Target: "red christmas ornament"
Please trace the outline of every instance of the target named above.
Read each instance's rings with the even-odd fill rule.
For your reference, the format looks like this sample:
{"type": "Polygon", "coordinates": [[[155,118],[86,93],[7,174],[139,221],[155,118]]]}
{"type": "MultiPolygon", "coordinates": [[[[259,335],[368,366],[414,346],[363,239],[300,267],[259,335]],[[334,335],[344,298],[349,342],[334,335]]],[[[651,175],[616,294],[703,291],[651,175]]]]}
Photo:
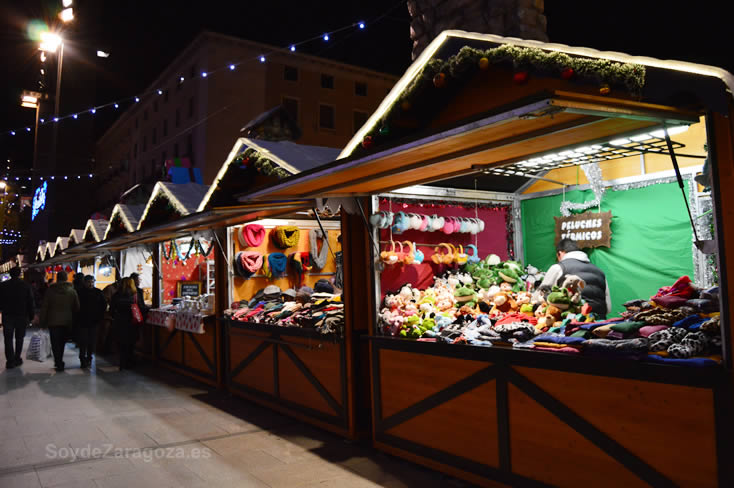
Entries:
{"type": "Polygon", "coordinates": [[[440,72],[435,75],[433,79],[434,86],[437,88],[443,88],[446,84],[446,76],[445,74],[440,72]]]}
{"type": "Polygon", "coordinates": [[[61,265],[57,265],[54,269],[55,272],[59,272],[63,271],[63,267],[61,265]]]}
{"type": "Polygon", "coordinates": [[[372,146],[373,144],[373,138],[370,136],[366,136],[363,138],[362,145],[364,148],[368,148],[372,146]]]}
{"type": "Polygon", "coordinates": [[[568,80],[573,77],[575,73],[573,69],[571,68],[566,68],[561,71],[561,76],[564,80],[568,80]]]}
{"type": "Polygon", "coordinates": [[[69,266],[68,265],[65,267],[65,271],[68,273],[72,272],[74,270],[69,266]]]}
{"type": "Polygon", "coordinates": [[[526,71],[517,71],[513,76],[513,81],[517,84],[522,84],[528,81],[528,72],[526,71]]]}
{"type": "Polygon", "coordinates": [[[47,273],[51,273],[53,269],[51,266],[47,266],[45,269],[47,273]]]}

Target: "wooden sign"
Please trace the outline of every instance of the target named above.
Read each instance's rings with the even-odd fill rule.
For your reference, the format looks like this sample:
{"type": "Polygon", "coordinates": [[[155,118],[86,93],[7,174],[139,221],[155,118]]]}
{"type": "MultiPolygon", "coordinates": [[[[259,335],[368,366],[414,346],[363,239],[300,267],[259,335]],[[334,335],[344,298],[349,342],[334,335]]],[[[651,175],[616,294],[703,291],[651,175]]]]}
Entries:
{"type": "Polygon", "coordinates": [[[554,217],[555,221],[555,244],[557,245],[561,239],[568,238],[576,241],[580,249],[581,248],[610,247],[611,235],[611,224],[612,216],[611,211],[607,212],[586,212],[565,217],[554,217]]]}
{"type": "Polygon", "coordinates": [[[177,281],[177,297],[198,297],[201,295],[202,285],[202,281],[177,281]]]}

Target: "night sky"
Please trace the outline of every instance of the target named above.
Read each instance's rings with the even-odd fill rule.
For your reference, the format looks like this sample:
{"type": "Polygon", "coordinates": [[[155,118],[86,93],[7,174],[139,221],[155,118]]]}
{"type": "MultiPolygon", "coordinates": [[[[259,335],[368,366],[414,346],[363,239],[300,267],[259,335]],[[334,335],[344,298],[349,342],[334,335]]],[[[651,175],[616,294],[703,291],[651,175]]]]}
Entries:
{"type": "MultiPolygon", "coordinates": [[[[376,0],[357,2],[334,1],[304,2],[277,1],[261,2],[183,2],[171,0],[127,0],[123,2],[74,0],[78,15],[73,34],[73,47],[66,56],[77,56],[77,62],[87,63],[95,76],[87,81],[96,105],[132,95],[145,88],[164,67],[201,31],[206,29],[283,47],[360,20],[368,21],[367,30],[350,29],[333,36],[329,43],[317,40],[298,49],[304,52],[399,75],[410,65],[409,16],[404,2],[376,0]],[[93,56],[96,49],[109,50],[112,56],[104,60],[93,56]]],[[[734,71],[733,30],[720,2],[654,2],[619,0],[612,2],[597,2],[566,0],[545,0],[550,41],[668,59],[677,59],[715,65],[734,71]]],[[[52,19],[61,1],[5,0],[0,8],[1,28],[0,61],[4,75],[0,114],[0,132],[33,124],[33,110],[19,108],[18,101],[21,90],[34,88],[37,78],[38,63],[36,45],[27,38],[26,27],[30,19],[52,19]]],[[[0,157],[13,159],[18,170],[30,165],[32,143],[23,139],[0,135],[0,157]]],[[[99,116],[94,129],[99,135],[111,121],[111,117],[99,116]]],[[[88,102],[65,111],[89,109],[88,102]]]]}

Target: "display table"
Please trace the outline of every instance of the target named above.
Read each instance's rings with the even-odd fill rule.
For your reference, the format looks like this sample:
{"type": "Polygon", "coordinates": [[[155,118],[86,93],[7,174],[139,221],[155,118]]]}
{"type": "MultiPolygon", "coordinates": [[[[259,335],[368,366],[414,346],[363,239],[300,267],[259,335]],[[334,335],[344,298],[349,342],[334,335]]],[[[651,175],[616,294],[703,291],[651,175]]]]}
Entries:
{"type": "Polygon", "coordinates": [[[717,455],[729,442],[726,415],[729,381],[725,368],[694,368],[519,350],[501,347],[482,347],[421,342],[387,337],[370,337],[373,386],[374,445],[383,450],[470,480],[482,486],[495,486],[488,478],[514,486],[532,486],[540,481],[556,486],[644,486],[643,479],[651,486],[717,486],[717,455]],[[570,471],[556,460],[571,459],[588,469],[570,471]],[[695,442],[697,455],[693,456],[682,447],[695,442]],[[687,412],[685,422],[681,422],[681,412],[687,412]]]}
{"type": "Polygon", "coordinates": [[[162,310],[150,310],[146,321],[153,326],[153,340],[156,359],[163,365],[199,380],[213,385],[218,386],[221,380],[220,361],[220,341],[218,328],[214,316],[162,310]],[[170,331],[166,326],[166,321],[168,317],[175,321],[175,327],[170,331]]]}
{"type": "Polygon", "coordinates": [[[251,400],[323,428],[347,436],[349,431],[348,412],[348,399],[345,340],[332,334],[321,334],[312,329],[273,326],[222,319],[224,325],[225,369],[226,383],[231,392],[251,400]]]}

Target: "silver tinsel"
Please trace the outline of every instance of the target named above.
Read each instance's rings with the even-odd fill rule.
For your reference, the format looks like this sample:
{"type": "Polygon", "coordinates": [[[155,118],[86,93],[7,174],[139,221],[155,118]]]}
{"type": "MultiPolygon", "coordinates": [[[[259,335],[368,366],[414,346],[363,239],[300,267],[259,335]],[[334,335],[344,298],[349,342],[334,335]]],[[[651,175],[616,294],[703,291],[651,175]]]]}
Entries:
{"type": "Polygon", "coordinates": [[[593,200],[581,203],[576,203],[564,200],[561,205],[560,211],[562,216],[567,217],[571,215],[571,211],[578,210],[582,211],[591,208],[600,206],[601,201],[605,190],[603,182],[602,171],[597,162],[593,162],[581,166],[589,182],[589,184],[595,196],[593,200]]]}

